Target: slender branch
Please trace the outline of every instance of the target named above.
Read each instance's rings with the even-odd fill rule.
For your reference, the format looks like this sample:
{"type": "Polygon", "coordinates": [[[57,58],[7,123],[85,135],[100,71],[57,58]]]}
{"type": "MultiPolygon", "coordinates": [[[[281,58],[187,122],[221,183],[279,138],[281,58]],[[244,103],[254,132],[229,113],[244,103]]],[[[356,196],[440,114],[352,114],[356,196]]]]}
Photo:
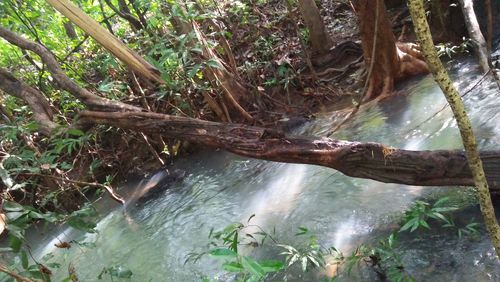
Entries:
{"type": "Polygon", "coordinates": [[[0,37],[2,37],[12,44],[17,46],[20,48],[32,51],[38,55],[51,73],[55,83],[58,87],[67,91],[77,98],[91,109],[104,110],[127,111],[140,111],[141,109],[134,106],[100,97],[79,86],[67,76],[60,66],[55,57],[47,48],[40,44],[29,40],[1,26],[0,27],[0,37]]]}
{"type": "Polygon", "coordinates": [[[19,282],[36,282],[36,281],[26,277],[24,277],[15,272],[9,270],[7,266],[1,263],[0,264],[0,272],[2,272],[10,276],[15,279],[19,282]]]}
{"type": "Polygon", "coordinates": [[[141,22],[129,13],[128,13],[125,11],[119,9],[115,6],[114,6],[110,0],[104,0],[109,7],[117,14],[122,18],[129,22],[132,28],[137,31],[138,30],[140,30],[144,28],[141,22]]]}
{"type": "Polygon", "coordinates": [[[49,102],[41,92],[14,77],[11,73],[0,67],[0,90],[1,90],[8,94],[21,99],[26,102],[33,112],[33,118],[39,125],[40,132],[48,137],[57,126],[57,125],[53,120],[53,114],[49,102]]]}
{"type": "MultiPolygon", "coordinates": [[[[101,13],[103,17],[103,21],[107,28],[110,33],[114,35],[114,32],[110,23],[107,17],[104,8],[104,4],[103,6],[102,0],[98,0],[101,13]]],[[[88,35],[85,36],[88,37],[88,35]]]]}
{"type": "Polygon", "coordinates": [[[20,173],[21,175],[32,176],[36,176],[49,178],[65,182],[69,182],[80,186],[89,186],[101,188],[105,189],[110,195],[114,200],[122,204],[125,204],[125,200],[118,194],[114,191],[113,187],[99,183],[95,182],[89,182],[74,180],[69,179],[55,176],[35,173],[20,173]]]}

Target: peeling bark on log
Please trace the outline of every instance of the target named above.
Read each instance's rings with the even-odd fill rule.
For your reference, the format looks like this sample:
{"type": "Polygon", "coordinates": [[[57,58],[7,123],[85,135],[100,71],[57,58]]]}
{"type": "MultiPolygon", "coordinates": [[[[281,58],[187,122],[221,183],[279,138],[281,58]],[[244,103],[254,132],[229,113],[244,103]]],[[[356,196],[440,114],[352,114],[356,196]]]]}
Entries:
{"type": "MultiPolygon", "coordinates": [[[[349,176],[376,180],[387,183],[397,183],[410,185],[433,186],[472,186],[474,183],[463,151],[412,151],[389,148],[377,143],[365,143],[335,140],[327,138],[318,139],[286,136],[283,132],[268,129],[237,124],[226,124],[154,113],[136,112],[108,113],[85,111],[80,114],[79,125],[102,124],[148,133],[159,134],[208,146],[221,148],[238,155],[265,160],[289,163],[298,163],[318,165],[335,169],[349,176]]],[[[500,190],[500,151],[488,151],[481,154],[490,188],[494,190],[500,190]]]]}

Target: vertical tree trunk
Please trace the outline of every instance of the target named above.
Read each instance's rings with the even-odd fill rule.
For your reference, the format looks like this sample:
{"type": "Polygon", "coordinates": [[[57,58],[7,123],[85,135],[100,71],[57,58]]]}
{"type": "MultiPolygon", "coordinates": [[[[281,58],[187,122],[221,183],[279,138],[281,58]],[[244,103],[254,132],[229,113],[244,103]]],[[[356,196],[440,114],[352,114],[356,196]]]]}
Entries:
{"type": "Polygon", "coordinates": [[[333,44],[333,42],[330,36],[327,31],[319,10],[314,0],[299,0],[298,3],[301,14],[307,27],[309,31],[309,38],[311,43],[313,55],[323,55],[328,53],[333,44]]]}
{"type": "Polygon", "coordinates": [[[445,14],[446,8],[444,8],[449,6],[449,0],[431,0],[430,3],[430,21],[431,25],[441,33],[445,33],[446,31],[445,14]]]}
{"type": "Polygon", "coordinates": [[[489,57],[487,49],[487,45],[485,40],[482,34],[474,11],[473,4],[472,0],[459,0],[460,5],[461,5],[469,35],[476,48],[475,50],[477,54],[479,60],[479,64],[483,73],[489,72],[489,57]]]}
{"type": "Polygon", "coordinates": [[[386,95],[392,92],[394,87],[394,81],[399,71],[399,61],[396,46],[396,41],[383,0],[354,0],[352,2],[355,7],[362,39],[362,44],[365,62],[367,66],[373,64],[372,72],[367,78],[369,82],[367,90],[366,99],[374,98],[380,95],[386,95]]]}
{"type": "Polygon", "coordinates": [[[368,82],[364,96],[365,100],[369,100],[381,96],[389,95],[394,91],[395,80],[408,76],[427,73],[428,69],[426,63],[422,60],[420,52],[415,44],[407,43],[397,43],[392,28],[386,8],[383,0],[353,0],[352,2],[356,10],[362,40],[363,54],[366,66],[370,66],[367,77],[368,82]]]}
{"type": "Polygon", "coordinates": [[[493,18],[492,5],[491,0],[485,0],[484,2],[485,8],[487,15],[487,48],[488,54],[491,54],[492,47],[493,33],[493,18]]]}
{"type": "MultiPolygon", "coordinates": [[[[473,176],[474,182],[477,188],[481,210],[489,234],[498,256],[500,252],[500,227],[497,222],[482,162],[480,158],[472,128],[460,95],[450,79],[436,52],[426,17],[423,0],[409,0],[408,4],[415,28],[415,32],[422,46],[424,56],[435,79],[445,95],[447,100],[451,107],[458,125],[466,152],[468,163],[473,176]]],[[[465,2],[461,0],[461,3],[465,2]]]]}

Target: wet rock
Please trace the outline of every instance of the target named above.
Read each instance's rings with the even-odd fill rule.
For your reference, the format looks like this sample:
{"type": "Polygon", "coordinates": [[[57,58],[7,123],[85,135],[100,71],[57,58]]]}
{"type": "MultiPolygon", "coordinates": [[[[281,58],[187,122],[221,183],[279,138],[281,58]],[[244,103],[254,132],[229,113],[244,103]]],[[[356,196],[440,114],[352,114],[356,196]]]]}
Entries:
{"type": "Polygon", "coordinates": [[[310,120],[304,117],[291,117],[289,118],[285,118],[277,121],[277,125],[279,129],[285,132],[289,132],[303,125],[310,120]]]}
{"type": "Polygon", "coordinates": [[[146,202],[149,200],[157,198],[172,186],[172,185],[181,181],[185,178],[187,174],[186,171],[179,169],[170,170],[166,169],[166,170],[152,177],[148,183],[142,187],[142,191],[136,196],[137,198],[136,204],[141,204],[146,202]]]}

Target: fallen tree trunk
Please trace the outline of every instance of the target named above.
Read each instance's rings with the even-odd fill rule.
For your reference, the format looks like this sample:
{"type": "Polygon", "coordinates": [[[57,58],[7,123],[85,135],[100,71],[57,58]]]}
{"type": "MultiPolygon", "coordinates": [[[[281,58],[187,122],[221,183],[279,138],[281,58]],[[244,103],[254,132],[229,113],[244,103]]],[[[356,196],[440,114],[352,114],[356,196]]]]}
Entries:
{"type": "MultiPolygon", "coordinates": [[[[365,143],[335,140],[327,138],[311,138],[287,136],[283,133],[275,130],[237,124],[228,124],[212,122],[183,117],[178,117],[155,113],[137,112],[116,112],[112,113],[89,111],[82,111],[78,120],[79,125],[104,124],[121,128],[162,135],[208,146],[221,148],[238,155],[265,160],[290,163],[298,163],[318,165],[335,169],[349,176],[376,180],[387,183],[397,183],[410,185],[431,186],[474,186],[464,151],[443,150],[437,151],[412,151],[390,148],[378,143],[365,143]]],[[[500,190],[500,151],[486,151],[481,154],[489,184],[491,190],[500,190]]]]}

